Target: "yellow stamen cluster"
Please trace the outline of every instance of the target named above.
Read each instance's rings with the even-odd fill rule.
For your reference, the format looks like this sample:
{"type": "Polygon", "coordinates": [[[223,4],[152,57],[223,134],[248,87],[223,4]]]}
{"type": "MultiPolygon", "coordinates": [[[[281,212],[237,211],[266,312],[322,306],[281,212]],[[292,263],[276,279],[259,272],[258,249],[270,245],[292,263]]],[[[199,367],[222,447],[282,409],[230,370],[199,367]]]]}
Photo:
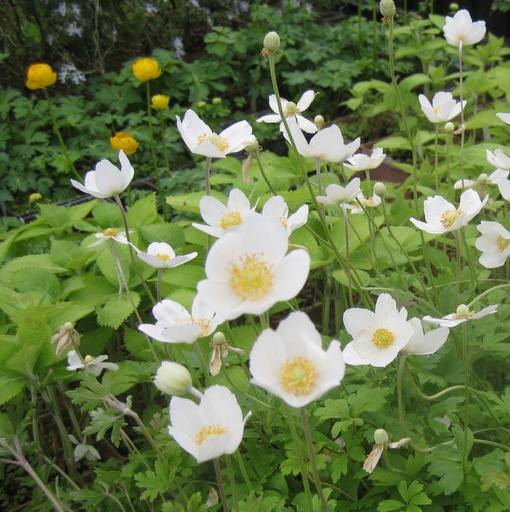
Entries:
{"type": "Polygon", "coordinates": [[[217,424],[215,426],[205,425],[199,433],[195,436],[197,442],[199,446],[207,439],[219,435],[224,434],[228,434],[228,430],[221,426],[217,424]]]}
{"type": "Polygon", "coordinates": [[[510,239],[507,239],[499,235],[497,241],[497,245],[500,251],[503,252],[507,247],[510,243],[510,239]]]}
{"type": "Polygon", "coordinates": [[[287,391],[296,395],[306,395],[312,390],[315,384],[317,373],[317,369],[313,362],[301,356],[296,356],[292,360],[286,359],[285,362],[281,365],[280,370],[281,380],[284,387],[287,391]]]}
{"type": "Polygon", "coordinates": [[[157,253],[156,256],[158,258],[165,262],[169,261],[170,260],[170,256],[167,254],[165,254],[157,253]]]}
{"type": "Polygon", "coordinates": [[[207,141],[215,145],[222,152],[227,150],[229,146],[228,140],[214,132],[209,134],[203,134],[198,137],[199,144],[201,144],[206,141],[207,141]]]}
{"type": "Polygon", "coordinates": [[[201,332],[200,337],[205,337],[211,334],[212,328],[211,330],[210,322],[208,319],[204,318],[197,318],[191,317],[191,324],[197,325],[201,328],[201,332]]]}
{"type": "MultiPolygon", "coordinates": [[[[239,256],[239,262],[230,261],[230,276],[229,285],[236,295],[244,300],[255,300],[268,294],[273,285],[274,275],[271,270],[273,265],[261,259],[256,254],[239,256]]],[[[262,258],[263,253],[259,254],[262,258]]]]}
{"type": "Polygon", "coordinates": [[[439,113],[440,107],[438,106],[437,108],[436,106],[433,110],[436,115],[439,113]]]}
{"type": "Polygon", "coordinates": [[[220,220],[220,226],[224,229],[226,229],[230,227],[240,225],[242,222],[242,218],[240,212],[234,211],[233,212],[229,212],[221,217],[220,220]]]}
{"type": "Polygon", "coordinates": [[[119,235],[119,231],[114,228],[106,228],[108,229],[104,230],[102,234],[105,236],[108,236],[115,237],[119,235]]]}
{"type": "Polygon", "coordinates": [[[446,210],[441,216],[441,222],[445,228],[450,228],[463,212],[463,210],[459,209],[458,210],[454,209],[453,210],[449,209],[451,210],[446,210]]]}
{"type": "Polygon", "coordinates": [[[391,345],[395,340],[394,336],[392,332],[384,328],[380,328],[375,331],[372,338],[372,342],[376,345],[381,348],[385,348],[391,345]]]}
{"type": "Polygon", "coordinates": [[[286,230],[288,226],[287,223],[287,216],[282,216],[279,218],[281,222],[285,229],[286,227],[286,230]]]}
{"type": "Polygon", "coordinates": [[[469,311],[468,313],[464,314],[459,314],[457,313],[453,315],[453,319],[458,320],[464,319],[468,319],[472,318],[475,314],[475,311],[469,311]]]}
{"type": "Polygon", "coordinates": [[[84,358],[84,362],[87,364],[88,364],[92,363],[95,359],[96,358],[90,355],[88,355],[84,358]]]}

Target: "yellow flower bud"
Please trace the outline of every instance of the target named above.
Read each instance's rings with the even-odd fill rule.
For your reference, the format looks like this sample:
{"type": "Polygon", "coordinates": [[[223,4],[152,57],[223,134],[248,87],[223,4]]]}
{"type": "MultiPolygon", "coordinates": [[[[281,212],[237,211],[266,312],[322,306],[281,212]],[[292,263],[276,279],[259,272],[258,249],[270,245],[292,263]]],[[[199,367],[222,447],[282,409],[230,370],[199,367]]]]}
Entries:
{"type": "Polygon", "coordinates": [[[43,89],[50,85],[54,84],[57,78],[57,75],[48,64],[37,63],[30,66],[27,72],[26,86],[32,90],[39,89],[43,89]]]}
{"type": "Polygon", "coordinates": [[[164,109],[168,107],[170,98],[167,96],[160,94],[156,95],[154,95],[151,99],[151,104],[152,108],[156,110],[160,110],[164,109]]]}
{"type": "Polygon", "coordinates": [[[29,197],[29,202],[32,203],[36,202],[42,199],[42,195],[39,193],[31,193],[29,197]]]}
{"type": "Polygon", "coordinates": [[[136,78],[141,81],[146,81],[157,78],[161,75],[161,69],[158,62],[155,60],[147,58],[143,58],[138,60],[132,65],[133,73],[136,78]]]}
{"type": "Polygon", "coordinates": [[[130,155],[136,152],[139,144],[129,133],[125,132],[117,132],[114,137],[110,137],[110,141],[112,149],[119,151],[122,149],[126,155],[130,155]]]}

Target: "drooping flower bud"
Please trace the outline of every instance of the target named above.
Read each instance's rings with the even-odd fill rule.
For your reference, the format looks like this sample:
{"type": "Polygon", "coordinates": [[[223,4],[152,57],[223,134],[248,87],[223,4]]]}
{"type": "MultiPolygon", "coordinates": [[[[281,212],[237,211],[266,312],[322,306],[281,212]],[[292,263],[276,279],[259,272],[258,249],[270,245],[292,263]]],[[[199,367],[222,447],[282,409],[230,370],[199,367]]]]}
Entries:
{"type": "Polygon", "coordinates": [[[191,391],[192,389],[192,379],[188,370],[183,366],[177,363],[168,361],[163,361],[157,371],[154,381],[154,383],[159,390],[167,394],[174,396],[181,396],[191,391]]]}
{"type": "Polygon", "coordinates": [[[272,31],[267,34],[264,38],[263,45],[264,49],[271,53],[272,54],[276,53],[279,49],[280,47],[280,38],[277,32],[272,31]]]}
{"type": "Polygon", "coordinates": [[[324,117],[321,115],[316,115],[314,119],[314,123],[317,127],[318,131],[322,130],[324,128],[325,122],[324,117]]]}

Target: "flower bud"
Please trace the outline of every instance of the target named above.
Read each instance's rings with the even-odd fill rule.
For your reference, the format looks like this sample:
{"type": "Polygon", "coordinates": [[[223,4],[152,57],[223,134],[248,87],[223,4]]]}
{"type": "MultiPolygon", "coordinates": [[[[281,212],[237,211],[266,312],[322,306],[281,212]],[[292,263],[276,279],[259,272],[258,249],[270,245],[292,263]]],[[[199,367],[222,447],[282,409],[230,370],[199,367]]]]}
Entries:
{"type": "Polygon", "coordinates": [[[485,185],[487,182],[488,178],[487,174],[483,173],[481,174],[480,174],[477,180],[477,182],[481,185],[485,185]]]}
{"type": "Polygon", "coordinates": [[[212,104],[215,105],[220,105],[222,102],[222,98],[220,97],[214,97],[212,100],[212,104]]]}
{"type": "Polygon", "coordinates": [[[114,137],[110,137],[110,141],[112,149],[119,151],[122,149],[126,155],[130,155],[136,152],[139,144],[129,133],[125,132],[117,132],[114,137]]]}
{"type": "Polygon", "coordinates": [[[42,199],[42,195],[39,193],[31,193],[29,197],[29,202],[32,203],[39,201],[42,199]]]}
{"type": "Polygon", "coordinates": [[[162,110],[168,107],[169,103],[169,97],[161,94],[156,94],[158,95],[154,95],[151,99],[151,105],[153,109],[158,110],[162,110]]]}
{"type": "Polygon", "coordinates": [[[385,444],[389,441],[389,437],[387,433],[384,429],[376,429],[374,433],[374,442],[377,444],[383,445],[385,444]]]}
{"type": "Polygon", "coordinates": [[[455,127],[453,123],[451,122],[447,122],[444,127],[445,132],[450,133],[452,133],[454,131],[455,127]]]}
{"type": "Polygon", "coordinates": [[[168,361],[163,361],[158,369],[154,379],[154,383],[159,390],[167,394],[174,396],[180,396],[192,391],[192,379],[188,370],[183,366],[177,363],[168,361]]]}
{"type": "Polygon", "coordinates": [[[380,197],[385,197],[385,196],[387,193],[387,188],[385,184],[381,182],[376,182],[374,185],[374,186],[373,190],[376,195],[380,197]]]}
{"type": "Polygon", "coordinates": [[[222,345],[226,343],[226,339],[224,334],[221,332],[217,332],[213,335],[212,339],[212,343],[215,345],[222,345]]]}
{"type": "Polygon", "coordinates": [[[279,50],[280,46],[280,38],[278,34],[276,32],[272,31],[267,34],[264,38],[263,45],[264,49],[268,50],[269,52],[273,54],[277,52],[279,50]]]}
{"type": "Polygon", "coordinates": [[[26,86],[33,90],[41,88],[41,89],[45,89],[46,87],[55,83],[57,78],[57,75],[48,64],[37,63],[30,66],[27,72],[26,86]]]}
{"type": "Polygon", "coordinates": [[[455,2],[452,2],[449,6],[450,11],[454,11],[455,12],[459,10],[459,4],[455,2]]]}
{"type": "Polygon", "coordinates": [[[161,75],[161,69],[158,62],[155,60],[147,58],[141,58],[136,61],[132,66],[133,73],[136,78],[141,81],[146,81],[157,78],[161,75]]]}
{"type": "Polygon", "coordinates": [[[206,102],[202,100],[197,103],[197,107],[201,109],[206,107],[207,105],[207,103],[206,102]]]}
{"type": "Polygon", "coordinates": [[[465,317],[469,315],[470,313],[469,307],[467,305],[463,304],[462,304],[457,307],[456,314],[457,317],[465,317]]]}
{"type": "Polygon", "coordinates": [[[324,127],[325,121],[323,116],[321,115],[317,115],[314,119],[314,123],[319,131],[323,129],[324,127]]]}
{"type": "Polygon", "coordinates": [[[384,18],[388,19],[388,20],[393,18],[394,17],[396,13],[396,9],[395,4],[393,0],[381,0],[379,6],[380,11],[384,18]]]}

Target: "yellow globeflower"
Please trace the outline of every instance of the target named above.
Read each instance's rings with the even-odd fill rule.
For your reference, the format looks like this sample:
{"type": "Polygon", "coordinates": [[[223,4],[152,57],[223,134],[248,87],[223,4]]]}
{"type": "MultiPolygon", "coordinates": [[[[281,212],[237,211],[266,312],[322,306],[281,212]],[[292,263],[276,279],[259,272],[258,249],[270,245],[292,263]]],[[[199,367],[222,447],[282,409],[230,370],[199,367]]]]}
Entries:
{"type": "Polygon", "coordinates": [[[147,58],[143,58],[138,60],[132,65],[133,71],[134,76],[141,81],[146,81],[157,78],[161,75],[161,69],[158,62],[155,60],[147,58]]]}
{"type": "Polygon", "coordinates": [[[151,99],[151,105],[153,109],[157,110],[161,110],[167,108],[169,104],[169,97],[161,94],[157,94],[159,95],[154,95],[151,99]]]}
{"type": "Polygon", "coordinates": [[[26,86],[33,90],[42,88],[43,89],[50,85],[54,84],[57,78],[57,74],[53,71],[50,65],[41,63],[37,63],[30,66],[28,70],[27,75],[26,86]]]}
{"type": "Polygon", "coordinates": [[[139,145],[139,144],[129,133],[125,132],[117,132],[114,137],[110,137],[111,148],[117,151],[124,150],[125,154],[128,155],[135,153],[139,145]]]}

